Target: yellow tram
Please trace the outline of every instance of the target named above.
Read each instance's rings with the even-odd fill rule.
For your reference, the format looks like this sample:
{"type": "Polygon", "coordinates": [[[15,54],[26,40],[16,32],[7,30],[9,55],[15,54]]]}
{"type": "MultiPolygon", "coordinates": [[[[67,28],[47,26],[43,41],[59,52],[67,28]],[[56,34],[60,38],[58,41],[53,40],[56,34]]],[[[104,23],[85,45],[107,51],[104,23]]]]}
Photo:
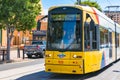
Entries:
{"type": "Polygon", "coordinates": [[[101,12],[97,10],[97,9],[93,7],[77,5],[72,5],[74,6],[55,6],[50,8],[48,14],[48,20],[47,39],[47,46],[45,54],[45,71],[48,72],[60,73],[71,74],[84,74],[96,71],[101,69],[120,58],[120,26],[116,23],[107,17],[101,12]]]}

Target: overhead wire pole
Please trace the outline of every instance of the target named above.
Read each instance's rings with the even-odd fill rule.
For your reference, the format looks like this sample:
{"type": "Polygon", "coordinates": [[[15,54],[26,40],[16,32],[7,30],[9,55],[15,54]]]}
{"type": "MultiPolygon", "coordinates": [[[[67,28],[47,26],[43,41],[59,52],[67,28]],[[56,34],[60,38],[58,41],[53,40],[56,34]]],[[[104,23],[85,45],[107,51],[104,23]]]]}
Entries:
{"type": "Polygon", "coordinates": [[[81,0],[77,0],[78,5],[80,5],[81,4],[81,0]]]}

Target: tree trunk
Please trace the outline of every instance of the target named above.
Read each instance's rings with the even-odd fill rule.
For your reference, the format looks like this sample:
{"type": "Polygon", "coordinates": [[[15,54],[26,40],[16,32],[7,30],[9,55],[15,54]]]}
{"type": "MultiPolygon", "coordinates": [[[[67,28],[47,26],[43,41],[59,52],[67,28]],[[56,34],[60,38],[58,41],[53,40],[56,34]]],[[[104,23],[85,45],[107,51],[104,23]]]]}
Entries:
{"type": "Polygon", "coordinates": [[[6,28],[7,30],[7,59],[9,62],[10,58],[10,50],[11,44],[10,46],[11,42],[11,41],[13,37],[14,27],[12,25],[12,27],[8,25],[6,28]]]}
{"type": "Polygon", "coordinates": [[[10,30],[8,25],[6,29],[7,29],[7,60],[10,60],[10,38],[9,34],[10,30]]]}

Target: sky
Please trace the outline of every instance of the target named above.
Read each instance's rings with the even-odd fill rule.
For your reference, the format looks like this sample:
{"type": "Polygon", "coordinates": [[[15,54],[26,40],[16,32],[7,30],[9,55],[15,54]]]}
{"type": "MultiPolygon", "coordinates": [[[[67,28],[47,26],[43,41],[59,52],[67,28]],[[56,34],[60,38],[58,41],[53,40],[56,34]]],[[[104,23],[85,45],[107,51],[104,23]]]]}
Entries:
{"type": "MultiPolygon", "coordinates": [[[[63,5],[68,4],[73,4],[78,0],[40,0],[42,1],[42,5],[44,12],[44,14],[47,14],[48,10],[51,6],[63,5]]],[[[108,6],[117,6],[115,5],[120,6],[120,0],[92,0],[90,1],[95,1],[99,4],[103,11],[104,10],[108,10],[109,9],[105,7],[108,6]]],[[[80,1],[84,1],[86,0],[82,0],[80,1]]],[[[115,7],[114,9],[116,9],[115,7]]],[[[119,9],[120,11],[120,8],[119,9]]],[[[117,10],[118,10],[118,9],[117,8],[117,10]]]]}

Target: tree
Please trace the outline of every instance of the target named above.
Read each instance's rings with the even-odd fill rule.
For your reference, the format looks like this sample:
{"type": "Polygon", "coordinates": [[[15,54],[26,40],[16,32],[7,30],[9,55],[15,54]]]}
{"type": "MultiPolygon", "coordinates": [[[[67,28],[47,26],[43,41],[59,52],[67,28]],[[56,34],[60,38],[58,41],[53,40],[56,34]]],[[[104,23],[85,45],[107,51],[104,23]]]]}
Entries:
{"type": "Polygon", "coordinates": [[[81,4],[86,5],[90,5],[88,6],[94,7],[101,11],[102,11],[102,10],[99,4],[96,2],[88,0],[81,2],[81,4]]]}
{"type": "Polygon", "coordinates": [[[10,46],[11,40],[13,36],[13,33],[15,29],[19,31],[31,30],[32,28],[36,26],[36,22],[35,19],[37,15],[38,15],[41,10],[41,7],[39,1],[41,0],[0,0],[0,18],[1,28],[6,29],[7,33],[7,60],[10,60],[10,46]]]}

